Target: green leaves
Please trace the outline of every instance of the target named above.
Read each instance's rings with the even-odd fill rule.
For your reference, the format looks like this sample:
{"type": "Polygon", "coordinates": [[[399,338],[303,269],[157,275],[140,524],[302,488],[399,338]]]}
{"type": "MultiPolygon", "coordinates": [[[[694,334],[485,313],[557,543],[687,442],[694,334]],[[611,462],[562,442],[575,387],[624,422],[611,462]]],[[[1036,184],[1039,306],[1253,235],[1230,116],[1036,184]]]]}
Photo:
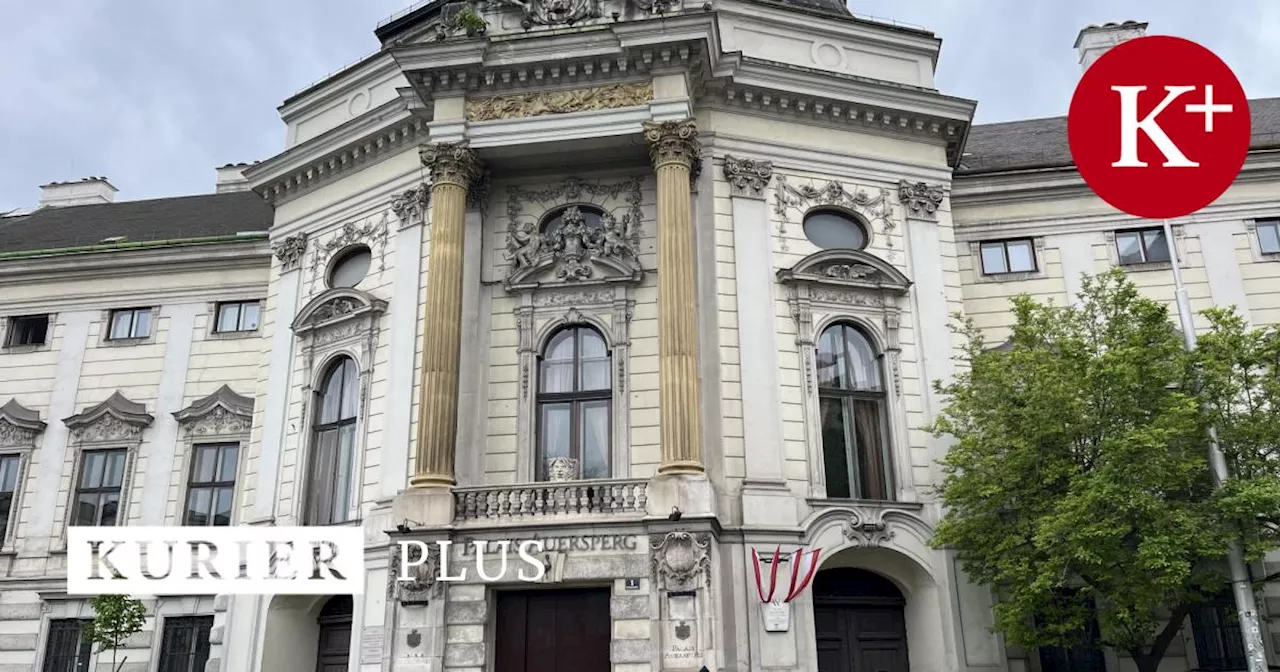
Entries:
{"type": "Polygon", "coordinates": [[[145,608],[142,602],[124,595],[101,595],[90,598],[89,603],[93,607],[95,616],[86,631],[85,638],[100,647],[99,652],[109,650],[113,651],[113,669],[115,653],[129,636],[141,631],[145,622],[145,608]]]}
{"type": "Polygon", "coordinates": [[[1015,317],[1010,348],[989,351],[972,322],[960,324],[967,367],[949,384],[936,386],[949,401],[931,431],[956,438],[942,465],[944,478],[939,490],[947,511],[933,543],[954,548],[973,578],[997,590],[996,627],[1024,647],[1077,643],[1092,613],[1097,615],[1102,641],[1126,650],[1147,664],[1163,655],[1168,611],[1194,603],[1226,582],[1219,568],[1230,538],[1243,534],[1254,557],[1276,544],[1280,521],[1280,341],[1274,330],[1250,330],[1240,318],[1222,310],[1205,314],[1212,326],[1195,353],[1187,352],[1165,306],[1142,296],[1121,270],[1085,279],[1078,306],[1053,306],[1020,295],[1011,301],[1015,317]],[[1215,427],[1237,479],[1215,491],[1208,460],[1209,426],[1215,427]]]}

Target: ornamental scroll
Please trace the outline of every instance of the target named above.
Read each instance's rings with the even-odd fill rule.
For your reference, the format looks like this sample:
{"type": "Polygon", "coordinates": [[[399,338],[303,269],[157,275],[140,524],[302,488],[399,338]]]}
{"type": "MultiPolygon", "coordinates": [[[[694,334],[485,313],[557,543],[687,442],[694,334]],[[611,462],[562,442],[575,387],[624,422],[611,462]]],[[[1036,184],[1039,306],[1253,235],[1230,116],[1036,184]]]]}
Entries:
{"type": "Polygon", "coordinates": [[[557,114],[647,105],[653,99],[653,86],[651,81],[644,81],[561,91],[539,91],[467,100],[465,106],[466,119],[474,122],[532,117],[557,114]]]}

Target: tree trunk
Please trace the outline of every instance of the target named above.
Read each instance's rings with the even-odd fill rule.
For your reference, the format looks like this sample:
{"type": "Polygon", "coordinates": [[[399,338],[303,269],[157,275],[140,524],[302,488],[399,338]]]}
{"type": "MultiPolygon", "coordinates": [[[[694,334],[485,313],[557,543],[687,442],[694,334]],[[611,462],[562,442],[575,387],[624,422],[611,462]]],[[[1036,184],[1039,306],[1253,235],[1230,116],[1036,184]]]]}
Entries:
{"type": "Polygon", "coordinates": [[[1130,649],[1129,652],[1139,672],[1156,672],[1160,662],[1167,651],[1168,647],[1179,632],[1190,609],[1190,605],[1179,605],[1172,610],[1170,617],[1165,626],[1156,637],[1147,651],[1137,648],[1130,649]]]}

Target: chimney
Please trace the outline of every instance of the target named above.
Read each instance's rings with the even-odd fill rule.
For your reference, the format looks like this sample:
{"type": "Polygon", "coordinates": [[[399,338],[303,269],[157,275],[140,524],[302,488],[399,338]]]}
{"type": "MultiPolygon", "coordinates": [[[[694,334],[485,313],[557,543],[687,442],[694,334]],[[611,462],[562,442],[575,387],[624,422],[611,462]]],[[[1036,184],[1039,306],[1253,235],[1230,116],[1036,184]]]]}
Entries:
{"type": "Polygon", "coordinates": [[[109,183],[106,177],[92,176],[77,181],[61,182],[52,182],[41,186],[42,193],[38,207],[57,207],[112,203],[117,189],[109,183]]]}
{"type": "Polygon", "coordinates": [[[1119,44],[1129,40],[1145,36],[1148,24],[1134,21],[1125,21],[1121,23],[1107,23],[1100,26],[1090,25],[1080,31],[1074,45],[1078,52],[1082,71],[1086,70],[1109,49],[1119,44]]]}
{"type": "Polygon", "coordinates": [[[216,168],[216,176],[215,193],[224,193],[248,191],[250,187],[249,182],[243,175],[243,171],[251,165],[247,163],[238,163],[236,164],[229,164],[216,168]]]}

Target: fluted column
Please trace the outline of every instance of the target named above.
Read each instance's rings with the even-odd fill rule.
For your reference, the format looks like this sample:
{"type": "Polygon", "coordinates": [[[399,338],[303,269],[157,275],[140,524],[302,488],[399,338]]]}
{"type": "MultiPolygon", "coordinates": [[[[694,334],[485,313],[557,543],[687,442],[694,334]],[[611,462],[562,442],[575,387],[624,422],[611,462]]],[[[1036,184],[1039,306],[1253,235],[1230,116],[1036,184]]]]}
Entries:
{"type": "Polygon", "coordinates": [[[655,169],[657,185],[658,275],[660,411],[662,462],[659,468],[660,474],[700,473],[705,471],[701,459],[700,440],[698,344],[695,308],[695,253],[691,205],[691,184],[700,165],[696,126],[692,118],[680,121],[645,122],[644,133],[655,169]]]}
{"type": "Polygon", "coordinates": [[[454,459],[457,430],[457,420],[465,218],[468,189],[479,175],[479,164],[472,151],[462,143],[436,143],[421,148],[421,162],[430,170],[432,178],[432,196],[431,240],[428,267],[418,432],[416,452],[416,473],[409,481],[413,488],[448,487],[454,484],[454,459]]]}

